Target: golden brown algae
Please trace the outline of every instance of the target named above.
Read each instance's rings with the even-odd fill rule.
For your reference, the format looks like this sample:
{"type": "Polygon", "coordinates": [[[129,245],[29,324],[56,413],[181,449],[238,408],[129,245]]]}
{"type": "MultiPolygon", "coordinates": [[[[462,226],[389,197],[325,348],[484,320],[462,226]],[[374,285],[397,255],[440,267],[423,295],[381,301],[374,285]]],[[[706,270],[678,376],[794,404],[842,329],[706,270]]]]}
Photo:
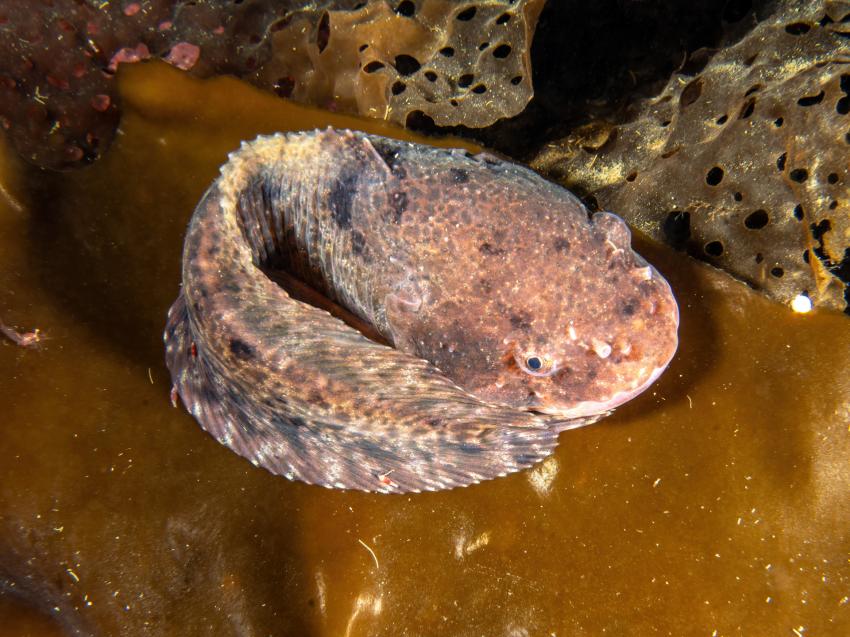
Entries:
{"type": "Polygon", "coordinates": [[[167,359],[176,392],[199,423],[221,443],[271,472],[323,486],[387,492],[438,490],[472,483],[529,467],[551,453],[562,430],[594,422],[648,387],[669,363],[677,344],[678,309],[667,282],[631,249],[626,223],[608,212],[590,216],[575,196],[522,167],[486,154],[474,155],[459,149],[439,149],[356,132],[330,130],[262,136],[234,153],[195,211],[184,246],[183,289],[170,312],[166,331],[167,359]],[[356,317],[346,322],[296,297],[267,273],[281,270],[289,278],[331,300],[356,317]],[[359,318],[385,342],[369,339],[354,327],[359,318]]]}
{"type": "Polygon", "coordinates": [[[850,321],[835,312],[793,313],[711,267],[635,237],[635,243],[673,285],[682,315],[679,350],[670,367],[651,388],[597,425],[569,432],[551,457],[531,470],[468,488],[408,497],[311,488],[253,468],[173,410],[165,399],[171,382],[162,362],[161,326],[180,273],[180,247],[190,213],[238,141],[287,127],[370,127],[370,132],[410,136],[385,125],[298,107],[226,76],[201,82],[160,63],[119,69],[125,112],[121,135],[106,157],[87,170],[61,174],[32,170],[0,147],[0,271],[7,274],[0,289],[0,318],[22,331],[39,327],[52,338],[36,351],[0,339],[0,628],[17,637],[33,624],[9,600],[21,595],[74,635],[144,635],[194,637],[251,632],[258,635],[609,635],[850,635],[850,605],[847,601],[850,479],[850,377],[850,321]]]}

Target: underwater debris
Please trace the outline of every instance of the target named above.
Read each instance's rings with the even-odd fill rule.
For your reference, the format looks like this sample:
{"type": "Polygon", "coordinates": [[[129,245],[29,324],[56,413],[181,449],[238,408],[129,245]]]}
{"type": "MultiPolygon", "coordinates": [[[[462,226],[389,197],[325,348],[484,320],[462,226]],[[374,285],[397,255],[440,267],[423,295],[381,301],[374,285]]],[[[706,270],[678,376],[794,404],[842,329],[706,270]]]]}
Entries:
{"type": "Polygon", "coordinates": [[[24,348],[35,348],[40,347],[41,342],[47,338],[43,331],[38,328],[28,332],[20,332],[11,327],[0,322],[0,334],[17,345],[24,348]]]}
{"type": "Polygon", "coordinates": [[[638,105],[635,117],[621,124],[593,122],[543,149],[532,163],[535,168],[593,197],[601,208],[614,210],[647,234],[724,269],[787,305],[804,293],[814,305],[847,310],[850,293],[850,225],[847,158],[850,148],[850,50],[848,46],[850,2],[782,3],[773,16],[757,25],[744,39],[716,53],[699,74],[676,72],[659,95],[638,105]]]}

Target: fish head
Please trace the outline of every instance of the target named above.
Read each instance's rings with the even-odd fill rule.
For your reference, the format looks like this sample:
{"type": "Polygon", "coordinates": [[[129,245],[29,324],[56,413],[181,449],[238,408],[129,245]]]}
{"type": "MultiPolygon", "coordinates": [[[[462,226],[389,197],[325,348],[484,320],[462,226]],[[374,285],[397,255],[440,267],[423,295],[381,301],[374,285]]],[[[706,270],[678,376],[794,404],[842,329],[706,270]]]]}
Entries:
{"type": "Polygon", "coordinates": [[[512,404],[566,420],[583,418],[608,412],[637,396],[651,385],[667,367],[677,348],[679,316],[678,307],[669,284],[658,271],[631,248],[631,235],[624,221],[610,212],[593,214],[588,242],[577,268],[574,264],[567,285],[553,286],[547,281],[537,283],[543,288],[526,312],[541,317],[524,331],[514,329],[503,340],[505,347],[503,383],[514,386],[512,404]],[[545,302],[546,297],[561,299],[560,303],[545,302]]]}
{"type": "Polygon", "coordinates": [[[439,320],[450,327],[426,356],[462,387],[481,399],[543,414],[567,422],[604,414],[640,394],[658,378],[674,355],[678,342],[679,310],[670,286],[657,270],[631,249],[631,233],[623,220],[610,213],[597,213],[589,220],[585,214],[580,223],[561,224],[554,236],[549,225],[521,227],[500,244],[498,258],[474,275],[487,284],[473,293],[467,285],[464,303],[450,302],[439,309],[439,320]]]}

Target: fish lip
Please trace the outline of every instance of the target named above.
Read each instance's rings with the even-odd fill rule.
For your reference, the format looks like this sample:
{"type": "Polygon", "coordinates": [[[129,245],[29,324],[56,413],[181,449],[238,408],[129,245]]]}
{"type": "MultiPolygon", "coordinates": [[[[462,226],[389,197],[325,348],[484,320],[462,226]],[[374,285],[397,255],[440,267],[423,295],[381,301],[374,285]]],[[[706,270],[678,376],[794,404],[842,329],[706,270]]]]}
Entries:
{"type": "Polygon", "coordinates": [[[607,413],[638,396],[657,380],[669,365],[669,361],[662,366],[655,368],[646,381],[634,389],[618,392],[608,399],[601,401],[583,401],[566,407],[555,404],[544,404],[534,405],[530,410],[548,416],[568,420],[601,415],[607,413]]]}

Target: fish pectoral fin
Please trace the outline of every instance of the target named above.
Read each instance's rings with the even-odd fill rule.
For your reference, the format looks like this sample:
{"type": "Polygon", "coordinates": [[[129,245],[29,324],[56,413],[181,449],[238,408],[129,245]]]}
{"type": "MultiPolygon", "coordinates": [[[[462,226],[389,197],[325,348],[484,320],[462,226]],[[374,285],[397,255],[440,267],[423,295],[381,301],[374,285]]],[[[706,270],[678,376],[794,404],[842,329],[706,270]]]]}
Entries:
{"type": "Polygon", "coordinates": [[[411,355],[417,355],[416,348],[416,341],[414,326],[422,322],[418,315],[422,305],[422,300],[421,296],[410,290],[405,289],[387,294],[385,300],[386,319],[391,332],[395,348],[411,355]]]}

